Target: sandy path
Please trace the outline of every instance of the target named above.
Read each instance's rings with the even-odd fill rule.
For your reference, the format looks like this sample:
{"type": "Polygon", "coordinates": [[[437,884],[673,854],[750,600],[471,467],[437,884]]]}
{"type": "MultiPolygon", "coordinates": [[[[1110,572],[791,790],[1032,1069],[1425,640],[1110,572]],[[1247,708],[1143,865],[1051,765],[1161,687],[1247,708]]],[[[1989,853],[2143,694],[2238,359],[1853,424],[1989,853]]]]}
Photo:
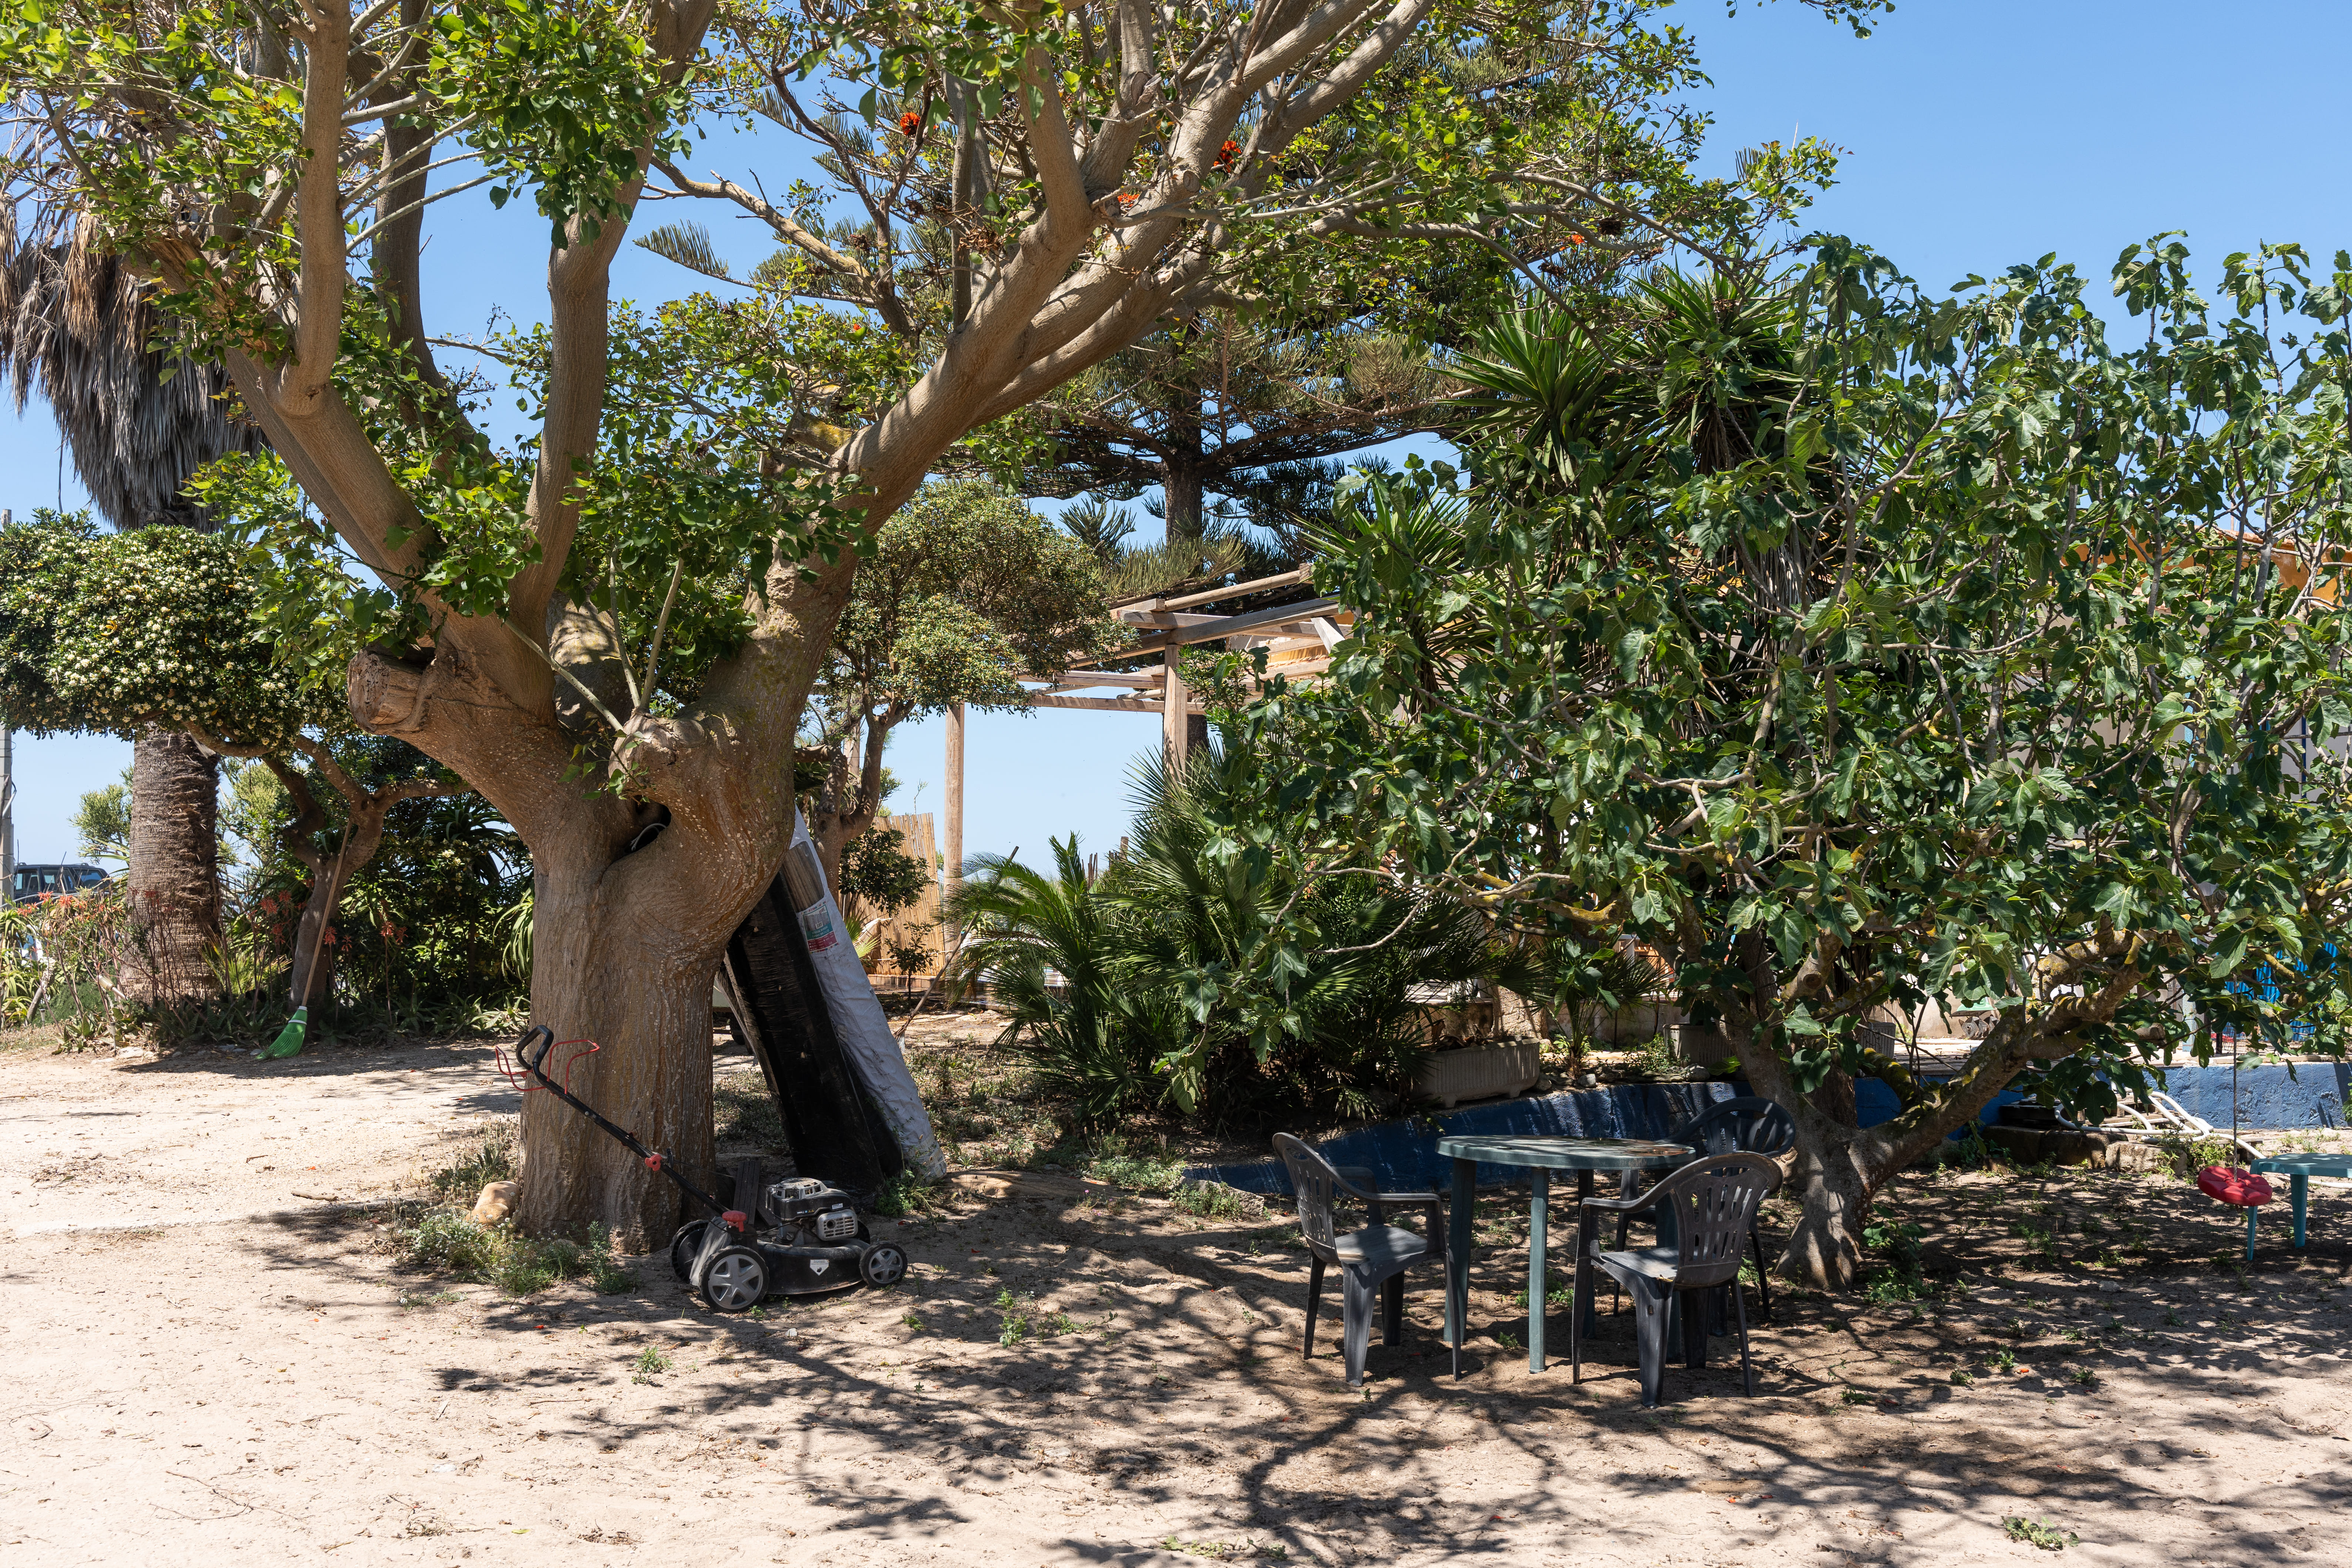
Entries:
{"type": "Polygon", "coordinates": [[[1800,1300],[1757,1337],[1765,1394],[1739,1398],[1735,1372],[1669,1373],[1669,1408],[1640,1412],[1620,1331],[1581,1389],[1499,1350],[1515,1262],[1505,1250],[1482,1266],[1473,1376],[1443,1377],[1424,1286],[1405,1352],[1375,1351],[1371,1386],[1351,1396],[1330,1353],[1297,1358],[1305,1263],[1273,1223],[1200,1222],[1148,1200],[1112,1208],[1067,1178],[962,1179],[956,1212],[902,1227],[919,1272],[908,1290],[770,1306],[757,1321],[697,1310],[655,1259],[634,1293],[599,1298],[574,1285],[520,1301],[392,1269],[373,1215],[318,1213],[103,1235],[29,1229],[121,1213],[139,1189],[31,1182],[26,1151],[179,1173],[142,1199],[159,1218],[288,1206],[289,1190],[366,1195],[493,1108],[478,1053],[444,1051],[322,1058],[314,1075],[257,1082],[247,1064],[137,1069],[89,1059],[0,1056],[12,1234],[0,1276],[0,1561],[33,1563],[614,1563],[1009,1565],[1240,1560],[1390,1563],[1940,1563],[2053,1560],[2002,1535],[2004,1517],[2031,1514],[2083,1537],[2061,1561],[2118,1564],[2341,1561],[2352,1400],[2342,1245],[2251,1279],[2154,1270],[2109,1280],[2012,1274],[1941,1317],[1800,1300]],[[228,1170],[274,1135],[310,1153],[299,1177],[228,1170]],[[2018,1365],[1958,1387],[1950,1369],[2013,1344],[2018,1365]],[[137,1128],[72,1112],[131,1108],[137,1128]],[[1006,1342],[1006,1296],[1026,1331],[1006,1342]]]}
{"type": "Polygon", "coordinates": [[[491,1047],[473,1042],[381,1048],[341,1048],[280,1064],[214,1049],[122,1058],[9,1052],[0,1060],[0,1229],[26,1235],[123,1225],[204,1223],[385,1197],[441,1161],[445,1145],[471,1141],[494,1115],[513,1112],[519,1099],[491,1070],[491,1047]]]}

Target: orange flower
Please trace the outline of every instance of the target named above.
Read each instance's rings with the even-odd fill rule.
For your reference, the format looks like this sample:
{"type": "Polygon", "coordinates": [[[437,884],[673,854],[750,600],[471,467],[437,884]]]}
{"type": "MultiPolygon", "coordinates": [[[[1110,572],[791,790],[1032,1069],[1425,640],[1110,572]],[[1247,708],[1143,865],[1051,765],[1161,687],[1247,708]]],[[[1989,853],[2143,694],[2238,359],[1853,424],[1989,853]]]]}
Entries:
{"type": "Polygon", "coordinates": [[[1572,233],[1568,237],[1570,243],[1573,246],[1580,246],[1585,243],[1584,237],[1580,233],[1572,233]]]}
{"type": "Polygon", "coordinates": [[[898,128],[902,135],[912,137],[919,132],[922,124],[922,116],[915,111],[909,110],[901,114],[898,121],[898,128]]]}
{"type": "Polygon", "coordinates": [[[1223,168],[1230,168],[1241,151],[1239,144],[1235,141],[1229,139],[1223,142],[1215,160],[1216,166],[1223,168]]]}

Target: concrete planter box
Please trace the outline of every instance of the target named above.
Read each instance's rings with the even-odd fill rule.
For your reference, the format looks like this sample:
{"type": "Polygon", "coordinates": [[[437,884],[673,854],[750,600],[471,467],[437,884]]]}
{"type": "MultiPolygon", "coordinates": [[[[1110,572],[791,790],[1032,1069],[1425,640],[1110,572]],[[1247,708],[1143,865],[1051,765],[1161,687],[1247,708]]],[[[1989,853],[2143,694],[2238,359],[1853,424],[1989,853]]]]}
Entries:
{"type": "Polygon", "coordinates": [[[1419,1085],[1421,1094],[1450,1109],[1463,1101],[1517,1095],[1535,1087],[1541,1076],[1540,1047],[1535,1042],[1506,1043],[1431,1052],[1424,1058],[1419,1085]]]}
{"type": "Polygon", "coordinates": [[[1588,1004],[1580,1010],[1579,1020],[1587,1037],[1596,1044],[1613,1048],[1636,1047],[1656,1037],[1668,1035],[1682,1022],[1682,1011],[1675,1002],[1659,1000],[1633,1003],[1612,1010],[1588,1004]]]}

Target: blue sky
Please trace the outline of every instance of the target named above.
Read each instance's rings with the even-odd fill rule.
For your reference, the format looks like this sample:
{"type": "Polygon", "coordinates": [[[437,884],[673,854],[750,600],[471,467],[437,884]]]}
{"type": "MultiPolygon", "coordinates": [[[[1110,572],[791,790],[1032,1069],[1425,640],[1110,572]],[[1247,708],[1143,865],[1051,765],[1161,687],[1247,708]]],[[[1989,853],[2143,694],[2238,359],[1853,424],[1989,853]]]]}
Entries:
{"type": "MultiPolygon", "coordinates": [[[[1670,14],[1697,37],[1715,87],[1695,100],[1717,116],[1707,162],[1722,170],[1740,147],[1799,132],[1821,136],[1846,149],[1838,184],[1813,210],[1813,224],[1873,244],[1933,289],[2053,252],[2099,279],[2125,245],[2166,229],[2186,229],[2207,275],[2226,253],[2265,240],[2300,239],[2322,258],[2352,243],[2352,194],[2336,167],[2344,61],[2352,56],[2352,6],[2252,0],[2220,8],[2153,0],[1908,0],[1860,41],[1790,0],[1726,15],[1709,0],[1670,14]]],[[[1126,826],[1129,769],[1157,740],[1156,720],[1139,716],[1049,711],[972,717],[967,738],[967,847],[1041,858],[1048,837],[1076,830],[1093,849],[1114,847],[1126,826]]],[[[435,210],[426,268],[436,331],[479,333],[494,306],[531,320],[543,299],[544,231],[536,216],[462,199],[435,210]]],[[[68,818],[79,794],[119,778],[130,748],[110,739],[18,737],[18,851],[25,859],[56,859],[71,852],[68,818]]],[[[55,426],[37,403],[18,420],[0,416],[0,506],[51,505],[58,494],[55,426]]],[[[936,721],[902,728],[887,760],[905,784],[894,809],[939,808],[943,728],[936,721]]],[[[615,293],[647,300],[686,291],[690,279],[634,247],[619,265],[615,293]]],[[[746,263],[765,253],[759,237],[703,213],[721,250],[746,263]]],[[[723,147],[689,161],[731,167],[723,147]]],[[[82,501],[68,468],[64,504],[82,501]]]]}

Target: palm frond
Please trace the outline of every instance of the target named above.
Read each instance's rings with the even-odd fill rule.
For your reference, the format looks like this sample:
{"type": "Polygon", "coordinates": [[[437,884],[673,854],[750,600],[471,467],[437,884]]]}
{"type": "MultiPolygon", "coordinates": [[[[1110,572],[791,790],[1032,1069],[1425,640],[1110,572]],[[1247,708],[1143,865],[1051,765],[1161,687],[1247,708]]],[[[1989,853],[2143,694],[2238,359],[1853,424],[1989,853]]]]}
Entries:
{"type": "Polygon", "coordinates": [[[686,221],[659,226],[635,238],[635,244],[691,270],[717,279],[732,280],[729,264],[715,252],[709,231],[699,223],[686,221]]]}

